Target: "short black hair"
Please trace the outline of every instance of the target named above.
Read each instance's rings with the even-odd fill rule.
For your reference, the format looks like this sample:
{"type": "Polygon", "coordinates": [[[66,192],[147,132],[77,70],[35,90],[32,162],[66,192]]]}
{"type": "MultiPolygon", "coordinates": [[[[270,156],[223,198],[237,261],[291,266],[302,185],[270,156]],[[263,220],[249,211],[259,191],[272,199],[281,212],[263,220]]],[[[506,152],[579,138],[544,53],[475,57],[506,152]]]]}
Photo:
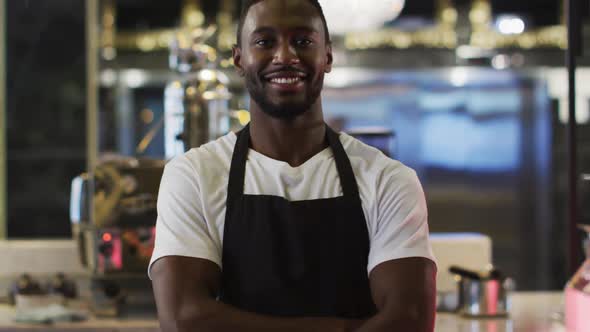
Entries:
{"type": "MultiPolygon", "coordinates": [[[[238,46],[241,46],[241,36],[245,19],[251,6],[263,0],[242,0],[241,11],[238,24],[237,34],[236,41],[238,46]]],[[[323,24],[326,39],[326,43],[330,43],[330,36],[328,28],[326,19],[322,8],[318,0],[308,0],[318,11],[323,24]]]]}

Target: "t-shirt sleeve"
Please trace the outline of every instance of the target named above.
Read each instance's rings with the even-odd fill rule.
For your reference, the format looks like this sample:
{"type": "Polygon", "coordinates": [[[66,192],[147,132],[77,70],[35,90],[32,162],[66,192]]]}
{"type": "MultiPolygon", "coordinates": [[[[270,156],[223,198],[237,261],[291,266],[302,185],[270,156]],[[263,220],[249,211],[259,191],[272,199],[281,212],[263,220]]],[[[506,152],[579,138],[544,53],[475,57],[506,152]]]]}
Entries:
{"type": "Polygon", "coordinates": [[[200,258],[209,260],[221,266],[221,251],[214,241],[203,213],[203,207],[197,173],[188,160],[180,158],[171,160],[165,167],[160,185],[157,203],[157,215],[155,242],[155,246],[148,269],[149,278],[152,264],[159,259],[166,256],[180,256],[200,258]]]}
{"type": "Polygon", "coordinates": [[[398,166],[384,174],[381,182],[377,186],[377,218],[376,223],[371,232],[371,244],[368,267],[369,274],[373,268],[383,262],[396,259],[412,257],[425,257],[436,263],[429,240],[428,213],[424,193],[415,171],[402,165],[398,166]]]}

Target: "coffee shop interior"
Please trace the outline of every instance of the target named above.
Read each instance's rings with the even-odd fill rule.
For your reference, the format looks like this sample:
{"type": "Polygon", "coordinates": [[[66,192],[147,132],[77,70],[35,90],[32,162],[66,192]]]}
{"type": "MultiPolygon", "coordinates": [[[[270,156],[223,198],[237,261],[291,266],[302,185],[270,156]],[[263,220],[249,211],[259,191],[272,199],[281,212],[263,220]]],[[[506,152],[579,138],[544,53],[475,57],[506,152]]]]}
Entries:
{"type": "MultiPolygon", "coordinates": [[[[322,97],[326,123],[361,140],[415,170],[425,191],[433,250],[438,260],[436,331],[590,331],[581,315],[590,313],[590,263],[583,261],[590,252],[590,239],[583,225],[590,225],[590,79],[590,3],[586,0],[320,0],[332,35],[335,68],[325,79],[322,97]]],[[[249,122],[249,97],[242,78],[234,71],[232,56],[241,4],[238,0],[0,0],[0,263],[0,331],[11,331],[18,327],[57,331],[83,327],[158,331],[147,266],[153,248],[159,180],[166,162],[190,149],[242,128],[249,122]]]]}

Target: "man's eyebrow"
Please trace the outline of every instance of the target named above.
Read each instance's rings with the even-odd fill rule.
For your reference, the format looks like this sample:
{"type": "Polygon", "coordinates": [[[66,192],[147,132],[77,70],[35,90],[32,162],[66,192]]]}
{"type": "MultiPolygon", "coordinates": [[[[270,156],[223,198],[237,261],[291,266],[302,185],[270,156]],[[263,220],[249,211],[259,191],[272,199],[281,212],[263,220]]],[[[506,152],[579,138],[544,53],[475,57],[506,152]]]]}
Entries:
{"type": "MultiPolygon", "coordinates": [[[[256,29],[251,33],[253,34],[273,33],[277,30],[276,28],[263,26],[256,29]]],[[[294,30],[309,33],[318,33],[320,32],[311,27],[305,26],[302,26],[298,27],[290,28],[290,30],[294,30]]]]}
{"type": "Polygon", "coordinates": [[[309,33],[319,33],[319,31],[311,27],[305,26],[299,26],[301,27],[296,27],[292,29],[294,30],[309,33]]]}
{"type": "Polygon", "coordinates": [[[264,26],[256,29],[251,33],[253,34],[257,34],[270,33],[275,32],[275,29],[271,27],[264,27],[264,26]]]}

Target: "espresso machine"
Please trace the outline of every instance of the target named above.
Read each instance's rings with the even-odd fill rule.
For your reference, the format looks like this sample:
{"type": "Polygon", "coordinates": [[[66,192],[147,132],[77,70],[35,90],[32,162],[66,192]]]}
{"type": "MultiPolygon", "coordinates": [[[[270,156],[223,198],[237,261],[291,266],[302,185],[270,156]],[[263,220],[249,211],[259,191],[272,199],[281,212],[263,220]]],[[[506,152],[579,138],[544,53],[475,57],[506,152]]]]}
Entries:
{"type": "Polygon", "coordinates": [[[77,242],[81,261],[90,273],[91,307],[97,316],[117,316],[131,308],[143,311],[156,308],[150,283],[146,276],[147,267],[154,247],[157,193],[165,162],[161,160],[141,159],[130,157],[117,157],[103,160],[90,172],[79,175],[72,182],[70,213],[73,235],[77,242]]]}
{"type": "MultiPolygon", "coordinates": [[[[93,169],[76,177],[72,182],[70,213],[72,232],[78,244],[81,261],[91,274],[92,307],[95,314],[101,316],[117,316],[135,311],[144,313],[156,310],[150,281],[147,276],[147,270],[154,246],[157,211],[156,207],[159,184],[166,160],[161,160],[116,155],[102,156],[100,162],[93,169]]],[[[154,132],[164,127],[165,159],[168,160],[189,150],[225,134],[236,127],[235,113],[229,110],[230,93],[227,88],[229,81],[224,73],[215,69],[217,58],[216,50],[204,42],[216,32],[214,27],[179,31],[170,47],[170,66],[176,73],[175,79],[168,83],[165,88],[163,125],[156,125],[140,142],[136,151],[143,151],[156,136],[154,132]]]]}

